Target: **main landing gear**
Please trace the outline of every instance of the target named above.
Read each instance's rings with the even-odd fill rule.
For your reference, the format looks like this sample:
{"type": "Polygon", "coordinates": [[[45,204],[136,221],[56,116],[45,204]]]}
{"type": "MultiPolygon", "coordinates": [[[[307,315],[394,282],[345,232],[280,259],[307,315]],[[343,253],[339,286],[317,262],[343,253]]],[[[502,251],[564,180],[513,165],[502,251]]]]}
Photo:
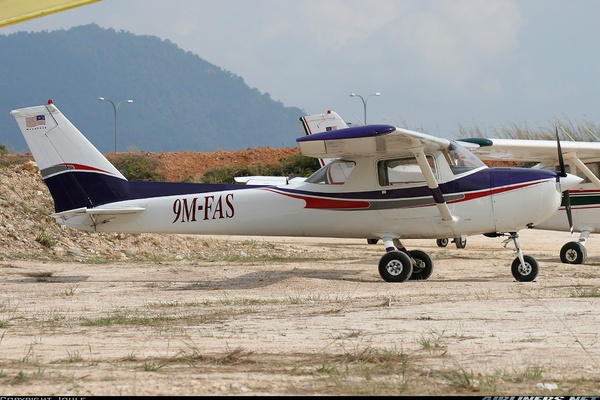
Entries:
{"type": "Polygon", "coordinates": [[[587,256],[587,251],[585,245],[592,231],[585,229],[581,231],[578,241],[574,241],[566,243],[560,250],[560,258],[562,263],[573,264],[585,264],[587,256]]]}
{"type": "Polygon", "coordinates": [[[582,242],[577,242],[573,241],[567,243],[561,248],[560,253],[560,258],[562,263],[575,264],[584,264],[587,257],[587,251],[582,242]]]}
{"type": "MultiPolygon", "coordinates": [[[[452,242],[456,244],[456,248],[461,249],[466,247],[467,240],[466,236],[462,236],[453,239],[452,242]]],[[[445,247],[449,244],[449,239],[447,238],[441,238],[443,239],[438,239],[437,238],[436,243],[438,247],[445,247]]]]}
{"type": "Polygon", "coordinates": [[[380,260],[379,265],[379,273],[383,280],[387,282],[403,282],[407,280],[425,280],[429,278],[433,271],[433,260],[426,252],[419,250],[408,251],[401,243],[398,239],[384,239],[384,243],[387,251],[380,260]]]}

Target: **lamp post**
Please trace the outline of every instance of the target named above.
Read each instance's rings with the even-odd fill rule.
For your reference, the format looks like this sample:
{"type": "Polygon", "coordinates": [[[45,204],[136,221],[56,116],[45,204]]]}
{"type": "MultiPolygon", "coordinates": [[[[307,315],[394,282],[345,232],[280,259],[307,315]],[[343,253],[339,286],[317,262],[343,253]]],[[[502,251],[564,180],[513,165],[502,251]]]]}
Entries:
{"type": "Polygon", "coordinates": [[[363,124],[366,125],[367,123],[367,102],[370,97],[375,96],[379,96],[382,94],[378,92],[377,92],[370,95],[365,99],[363,96],[353,93],[350,94],[350,97],[358,97],[362,100],[363,104],[364,112],[364,119],[363,124]]]}
{"type": "Polygon", "coordinates": [[[115,104],[112,100],[102,97],[98,97],[99,102],[100,101],[106,101],[110,102],[113,108],[114,112],[114,152],[117,152],[117,112],[118,108],[123,101],[125,101],[128,103],[133,103],[133,100],[129,99],[130,100],[125,100],[119,101],[115,106],[115,104]]]}

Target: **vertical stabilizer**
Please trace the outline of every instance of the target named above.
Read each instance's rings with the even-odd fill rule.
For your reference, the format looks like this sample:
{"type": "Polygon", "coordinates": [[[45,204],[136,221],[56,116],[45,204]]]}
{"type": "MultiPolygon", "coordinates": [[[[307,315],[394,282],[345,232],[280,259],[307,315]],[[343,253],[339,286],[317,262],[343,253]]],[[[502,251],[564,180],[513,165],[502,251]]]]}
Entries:
{"type": "MultiPolygon", "coordinates": [[[[306,135],[309,135],[317,133],[348,128],[348,126],[336,112],[328,110],[327,113],[321,114],[316,114],[300,117],[306,135]]],[[[328,164],[333,159],[319,159],[321,166],[328,164]]]]}
{"type": "Polygon", "coordinates": [[[127,199],[128,195],[128,181],[83,135],[50,101],[46,105],[24,108],[11,111],[11,115],[15,118],[55,202],[55,211],[60,212],[84,207],[89,208],[104,204],[127,199]]]}

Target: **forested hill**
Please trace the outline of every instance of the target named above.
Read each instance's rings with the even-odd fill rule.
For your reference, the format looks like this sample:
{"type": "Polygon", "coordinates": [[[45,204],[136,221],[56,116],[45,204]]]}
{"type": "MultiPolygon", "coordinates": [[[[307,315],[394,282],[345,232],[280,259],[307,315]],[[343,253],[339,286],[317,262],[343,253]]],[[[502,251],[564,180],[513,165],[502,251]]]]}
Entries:
{"type": "Polygon", "coordinates": [[[295,139],[302,134],[298,119],[305,113],[297,107],[288,107],[256,88],[250,88],[241,77],[208,62],[197,55],[183,50],[171,42],[152,36],[142,36],[90,24],[70,29],[36,33],[22,32],[0,36],[0,50],[2,57],[0,68],[0,145],[4,144],[11,152],[28,152],[27,146],[13,118],[8,114],[12,109],[44,104],[50,99],[102,152],[114,152],[115,130],[115,112],[110,102],[97,100],[101,97],[112,100],[117,107],[117,150],[178,151],[201,151],[234,150],[258,147],[296,147],[295,139]]]}

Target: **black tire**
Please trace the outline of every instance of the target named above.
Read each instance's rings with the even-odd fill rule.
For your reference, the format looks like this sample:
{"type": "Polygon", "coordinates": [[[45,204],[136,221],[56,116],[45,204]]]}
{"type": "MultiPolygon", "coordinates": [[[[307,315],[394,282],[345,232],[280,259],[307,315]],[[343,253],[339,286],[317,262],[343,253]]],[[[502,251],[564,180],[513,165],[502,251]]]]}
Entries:
{"type": "Polygon", "coordinates": [[[379,239],[367,239],[367,243],[371,245],[377,244],[379,239]]]}
{"type": "Polygon", "coordinates": [[[523,255],[525,265],[522,265],[519,257],[515,258],[516,259],[512,262],[511,271],[513,276],[517,281],[522,282],[529,282],[534,281],[538,274],[539,270],[539,266],[537,261],[533,256],[523,255]]]}
{"type": "Polygon", "coordinates": [[[437,246],[440,247],[445,247],[447,246],[449,241],[448,238],[443,238],[441,239],[437,239],[436,242],[437,246]]]}
{"type": "Polygon", "coordinates": [[[379,263],[379,273],[383,280],[387,282],[404,282],[411,277],[413,270],[412,263],[408,255],[400,251],[391,251],[383,255],[379,263]]]}
{"type": "Polygon", "coordinates": [[[457,237],[459,238],[455,238],[454,240],[456,247],[456,248],[461,249],[466,247],[467,242],[467,238],[457,237]]]}
{"type": "Polygon", "coordinates": [[[561,248],[560,253],[560,258],[562,263],[571,264],[581,264],[585,263],[587,256],[587,251],[585,247],[582,243],[578,242],[568,242],[561,248]]]}
{"type": "Polygon", "coordinates": [[[419,250],[413,250],[409,252],[411,257],[415,260],[416,264],[413,267],[413,271],[409,279],[412,280],[426,280],[432,275],[434,266],[433,261],[429,254],[423,251],[419,250]]]}

